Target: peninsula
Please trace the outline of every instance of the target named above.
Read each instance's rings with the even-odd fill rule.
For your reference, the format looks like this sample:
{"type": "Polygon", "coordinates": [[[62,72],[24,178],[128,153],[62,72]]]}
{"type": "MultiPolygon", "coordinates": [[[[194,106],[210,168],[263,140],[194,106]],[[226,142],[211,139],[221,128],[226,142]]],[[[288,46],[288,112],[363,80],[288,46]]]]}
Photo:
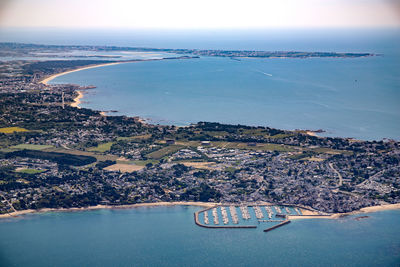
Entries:
{"type": "MultiPolygon", "coordinates": [[[[0,213],[5,214],[47,209],[80,209],[86,207],[114,207],[124,205],[151,205],[155,203],[192,203],[196,202],[221,203],[227,206],[263,202],[304,207],[325,214],[353,212],[362,208],[400,203],[400,143],[394,140],[362,141],[345,138],[317,137],[300,130],[289,131],[265,127],[253,127],[242,125],[230,125],[211,122],[200,122],[187,127],[166,126],[145,124],[138,117],[106,116],[99,111],[71,106],[80,91],[89,89],[71,84],[46,85],[46,80],[57,74],[81,68],[120,63],[125,61],[105,60],[20,60],[4,61],[0,63],[0,213]]],[[[2,43],[1,55],[13,53],[17,57],[25,53],[65,49],[85,49],[85,47],[8,44],[2,43]]],[[[198,57],[200,52],[182,50],[185,55],[168,57],[159,60],[181,60],[198,57]]],[[[113,48],[91,47],[99,51],[113,48]]],[[[239,52],[245,57],[247,52],[239,52]]],[[[177,53],[181,50],[168,51],[177,53]]]]}

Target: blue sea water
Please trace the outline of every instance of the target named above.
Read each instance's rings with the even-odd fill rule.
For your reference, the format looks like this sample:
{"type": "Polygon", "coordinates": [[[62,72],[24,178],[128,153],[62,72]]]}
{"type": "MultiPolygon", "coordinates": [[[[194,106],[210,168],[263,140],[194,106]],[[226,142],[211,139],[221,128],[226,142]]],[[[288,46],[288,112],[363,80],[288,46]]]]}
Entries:
{"type": "Polygon", "coordinates": [[[84,97],[82,106],[100,110],[117,110],[120,114],[145,117],[154,123],[165,124],[186,125],[200,121],[213,121],[225,123],[268,126],[285,129],[323,129],[328,136],[350,137],[367,140],[380,140],[384,138],[400,139],[400,31],[326,31],[308,31],[300,32],[266,33],[261,32],[239,33],[226,32],[222,34],[210,33],[204,37],[185,34],[177,34],[170,38],[153,37],[138,35],[137,39],[125,40],[125,45],[144,44],[146,39],[149,47],[177,47],[221,49],[293,50],[302,51],[369,52],[379,55],[365,58],[251,59],[234,60],[227,58],[203,57],[199,59],[144,62],[118,65],[81,71],[58,77],[51,82],[56,83],[72,83],[98,86],[84,97]],[[181,36],[193,37],[185,39],[181,36]]]}
{"type": "Polygon", "coordinates": [[[75,72],[55,79],[53,83],[71,83],[98,86],[95,90],[89,92],[83,100],[83,107],[101,110],[118,110],[120,114],[148,118],[154,123],[184,125],[201,121],[212,121],[235,124],[258,125],[287,129],[322,129],[327,131],[328,135],[365,139],[400,138],[400,67],[389,66],[393,59],[380,56],[374,57],[351,59],[243,59],[239,61],[226,58],[203,57],[199,59],[144,62],[118,65],[75,72]]]}
{"type": "Polygon", "coordinates": [[[264,233],[262,225],[256,229],[207,229],[196,226],[193,220],[193,213],[201,208],[195,207],[178,206],[166,207],[139,208],[119,210],[102,210],[78,212],[59,212],[30,215],[0,221],[0,266],[187,266],[399,266],[400,259],[400,211],[396,210],[366,214],[369,218],[355,220],[356,215],[336,220],[320,219],[310,219],[298,220],[268,233],[264,233]]]}

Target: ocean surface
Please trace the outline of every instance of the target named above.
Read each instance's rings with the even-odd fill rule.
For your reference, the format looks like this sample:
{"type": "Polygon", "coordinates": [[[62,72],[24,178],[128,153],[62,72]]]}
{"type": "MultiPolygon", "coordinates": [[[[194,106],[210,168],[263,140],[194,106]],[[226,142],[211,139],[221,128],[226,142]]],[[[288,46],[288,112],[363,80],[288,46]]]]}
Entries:
{"type": "Polygon", "coordinates": [[[118,210],[101,210],[77,212],[59,212],[29,215],[18,218],[0,220],[0,266],[161,266],[340,266],[400,266],[400,210],[369,213],[367,219],[354,220],[361,215],[349,216],[338,220],[320,219],[310,219],[298,220],[265,234],[262,223],[257,229],[207,229],[196,226],[193,220],[193,213],[201,208],[195,207],[177,206],[175,207],[146,207],[118,210]]]}
{"type": "Polygon", "coordinates": [[[400,32],[395,30],[387,31],[332,31],[327,33],[319,31],[257,33],[253,32],[240,34],[226,33],[220,35],[212,34],[185,39],[174,36],[161,42],[162,37],[137,36],[136,44],[133,38],[120,44],[136,46],[148,40],[147,47],[175,47],[221,49],[251,49],[273,51],[282,50],[311,51],[360,52],[374,53],[378,56],[362,58],[258,59],[247,59],[233,60],[229,58],[203,57],[199,59],[154,61],[125,64],[85,70],[68,74],[54,79],[52,83],[70,83],[98,86],[84,96],[82,106],[99,110],[117,110],[119,114],[143,117],[156,124],[166,124],[185,125],[202,121],[209,121],[235,124],[258,125],[291,130],[296,129],[326,130],[325,136],[349,137],[366,140],[381,140],[385,138],[400,140],[400,32]]]}

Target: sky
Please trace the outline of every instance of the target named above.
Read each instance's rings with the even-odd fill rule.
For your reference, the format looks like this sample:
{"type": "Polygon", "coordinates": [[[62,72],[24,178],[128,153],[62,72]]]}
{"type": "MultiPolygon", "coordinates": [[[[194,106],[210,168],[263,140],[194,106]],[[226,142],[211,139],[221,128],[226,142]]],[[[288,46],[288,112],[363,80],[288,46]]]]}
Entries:
{"type": "Polygon", "coordinates": [[[387,27],[400,27],[400,0],[66,0],[0,0],[0,27],[25,27],[86,28],[115,28],[146,29],[150,28],[161,29],[165,28],[172,29],[211,29],[282,28],[318,28],[331,27],[335,28],[348,27],[360,28],[387,27]]]}

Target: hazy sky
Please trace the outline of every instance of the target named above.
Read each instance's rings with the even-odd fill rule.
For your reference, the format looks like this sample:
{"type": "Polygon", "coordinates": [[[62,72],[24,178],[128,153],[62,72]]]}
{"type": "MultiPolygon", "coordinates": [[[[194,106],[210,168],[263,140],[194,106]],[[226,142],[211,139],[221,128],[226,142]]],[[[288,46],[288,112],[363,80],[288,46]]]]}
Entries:
{"type": "Polygon", "coordinates": [[[380,27],[391,26],[400,27],[400,0],[64,0],[0,0],[0,27],[35,27],[98,28],[202,28],[249,28],[294,27],[380,27]]]}

